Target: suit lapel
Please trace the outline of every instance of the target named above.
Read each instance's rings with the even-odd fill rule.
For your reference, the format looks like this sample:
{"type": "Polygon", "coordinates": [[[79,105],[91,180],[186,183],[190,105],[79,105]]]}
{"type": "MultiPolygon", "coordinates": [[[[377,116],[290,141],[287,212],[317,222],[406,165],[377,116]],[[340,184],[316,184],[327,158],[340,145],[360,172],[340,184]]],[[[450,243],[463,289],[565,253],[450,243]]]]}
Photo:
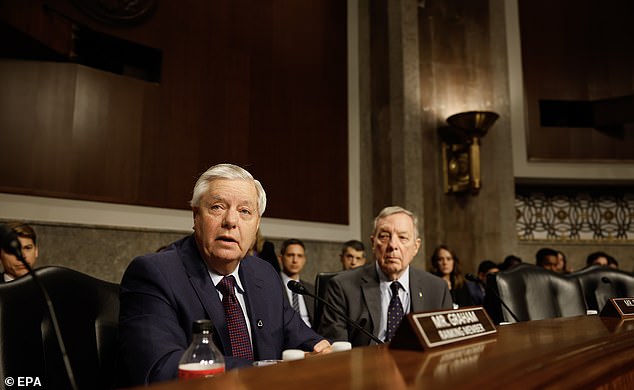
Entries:
{"type": "Polygon", "coordinates": [[[196,246],[193,236],[190,236],[190,241],[180,249],[183,253],[179,255],[187,271],[190,282],[198,297],[209,319],[213,320],[215,329],[221,341],[225,354],[230,355],[231,351],[230,340],[224,314],[222,303],[214,286],[206,266],[196,246]]]}
{"type": "Polygon", "coordinates": [[[260,329],[265,325],[262,320],[264,317],[263,312],[269,304],[266,299],[265,282],[250,266],[250,259],[247,257],[241,261],[239,274],[245,293],[245,300],[251,329],[254,352],[254,356],[258,357],[258,352],[261,348],[258,337],[256,337],[257,332],[256,329],[260,329]]]}
{"type": "Polygon", "coordinates": [[[367,271],[361,278],[362,283],[361,285],[364,301],[368,310],[372,324],[372,331],[374,335],[378,337],[378,333],[379,331],[378,326],[380,322],[381,315],[380,310],[381,306],[380,299],[380,290],[378,278],[375,267],[367,267],[367,271]]]}

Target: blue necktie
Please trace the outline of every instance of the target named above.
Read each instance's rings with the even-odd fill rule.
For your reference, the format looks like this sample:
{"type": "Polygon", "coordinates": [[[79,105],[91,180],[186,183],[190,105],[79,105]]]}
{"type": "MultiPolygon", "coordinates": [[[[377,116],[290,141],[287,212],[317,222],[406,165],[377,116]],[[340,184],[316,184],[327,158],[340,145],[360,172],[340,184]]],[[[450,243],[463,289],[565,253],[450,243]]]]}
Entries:
{"type": "Polygon", "coordinates": [[[401,286],[398,281],[391,282],[390,288],[392,292],[392,296],[388,306],[387,321],[387,329],[386,334],[385,341],[388,342],[392,339],[404,315],[403,307],[398,293],[401,286]]]}

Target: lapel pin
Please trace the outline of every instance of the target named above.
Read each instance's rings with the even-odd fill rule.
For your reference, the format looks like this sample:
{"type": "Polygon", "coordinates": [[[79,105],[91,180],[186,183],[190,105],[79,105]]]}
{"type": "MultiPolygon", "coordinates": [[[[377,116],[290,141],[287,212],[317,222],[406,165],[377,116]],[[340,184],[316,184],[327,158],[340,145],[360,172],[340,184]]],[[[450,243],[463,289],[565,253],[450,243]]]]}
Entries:
{"type": "Polygon", "coordinates": [[[258,319],[257,324],[256,324],[259,329],[263,328],[263,321],[260,319],[258,319]]]}

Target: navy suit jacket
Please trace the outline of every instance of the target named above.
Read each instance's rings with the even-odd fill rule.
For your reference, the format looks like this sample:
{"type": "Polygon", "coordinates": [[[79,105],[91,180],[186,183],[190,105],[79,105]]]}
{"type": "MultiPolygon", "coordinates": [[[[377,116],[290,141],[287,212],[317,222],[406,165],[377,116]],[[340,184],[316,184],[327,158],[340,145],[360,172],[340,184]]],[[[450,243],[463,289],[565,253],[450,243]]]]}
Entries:
{"type": "MultiPolygon", "coordinates": [[[[188,236],[172,244],[164,251],[135,258],[128,267],[121,282],[120,304],[119,385],[124,386],[136,385],[176,378],[179,360],[192,339],[192,322],[199,319],[211,319],[215,325],[214,340],[225,356],[227,369],[252,364],[246,360],[232,356],[229,335],[221,301],[213,284],[206,265],[199,252],[193,236],[188,236]]],[[[255,257],[248,256],[240,262],[239,274],[245,293],[245,301],[250,321],[255,360],[281,359],[282,350],[294,348],[311,351],[316,343],[323,339],[305,324],[289,304],[279,276],[272,266],[265,261],[255,257]]]]}

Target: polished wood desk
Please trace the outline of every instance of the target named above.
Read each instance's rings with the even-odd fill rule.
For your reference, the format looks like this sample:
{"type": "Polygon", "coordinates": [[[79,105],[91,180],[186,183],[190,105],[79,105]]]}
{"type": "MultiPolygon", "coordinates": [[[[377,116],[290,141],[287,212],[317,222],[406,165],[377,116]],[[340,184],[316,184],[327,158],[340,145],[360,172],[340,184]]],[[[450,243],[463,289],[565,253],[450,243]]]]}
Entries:
{"type": "Polygon", "coordinates": [[[634,389],[634,320],[622,321],[616,318],[601,318],[597,316],[585,316],[526,322],[500,326],[497,334],[469,343],[421,351],[390,350],[387,346],[372,346],[263,367],[255,367],[230,371],[217,377],[199,380],[167,382],[150,386],[151,390],[202,389],[253,389],[262,390],[295,389],[299,390],[320,389],[399,389],[422,388],[428,389],[459,388],[489,389],[494,388],[552,388],[577,389],[600,388],[634,389]]]}

